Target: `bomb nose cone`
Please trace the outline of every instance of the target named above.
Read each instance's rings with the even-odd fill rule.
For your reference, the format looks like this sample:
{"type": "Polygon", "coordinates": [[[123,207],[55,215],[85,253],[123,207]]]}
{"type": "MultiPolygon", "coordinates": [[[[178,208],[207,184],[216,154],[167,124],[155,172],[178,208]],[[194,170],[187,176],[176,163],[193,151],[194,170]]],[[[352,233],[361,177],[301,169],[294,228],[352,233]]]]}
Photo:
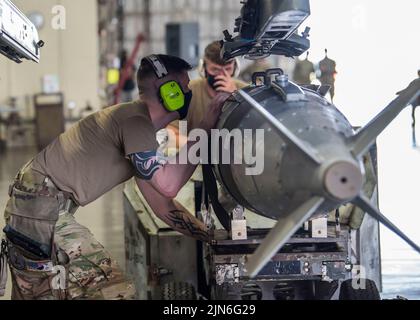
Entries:
{"type": "Polygon", "coordinates": [[[324,183],[326,190],[330,195],[339,200],[350,200],[356,197],[360,192],[362,188],[363,184],[363,175],[360,168],[356,164],[349,162],[344,161],[340,162],[337,162],[330,166],[326,171],[324,179],[324,183]]]}

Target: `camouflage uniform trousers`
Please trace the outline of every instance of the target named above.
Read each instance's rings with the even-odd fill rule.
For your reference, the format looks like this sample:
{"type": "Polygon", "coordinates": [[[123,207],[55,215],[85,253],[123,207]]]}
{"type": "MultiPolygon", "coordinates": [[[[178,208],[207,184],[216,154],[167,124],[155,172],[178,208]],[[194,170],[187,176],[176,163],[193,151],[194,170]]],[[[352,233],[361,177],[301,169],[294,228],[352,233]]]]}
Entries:
{"type": "MultiPolygon", "coordinates": [[[[77,222],[72,214],[65,213],[60,215],[55,228],[55,244],[61,249],[65,251],[71,261],[66,267],[67,271],[66,278],[66,295],[65,299],[74,300],[130,300],[135,298],[135,289],[133,284],[126,279],[122,271],[116,262],[105,249],[94,237],[88,229],[77,222]]],[[[11,267],[11,271],[13,284],[12,293],[12,299],[25,300],[50,300],[59,299],[59,294],[52,288],[51,281],[56,274],[52,275],[46,272],[38,272],[17,270],[11,267]]]]}
{"type": "Polygon", "coordinates": [[[135,295],[133,283],[126,279],[117,263],[86,227],[79,224],[73,215],[77,207],[67,208],[67,201],[63,199],[62,194],[51,181],[47,182],[45,176],[33,170],[29,163],[20,171],[15,179],[15,183],[9,192],[10,198],[6,206],[5,215],[6,224],[22,234],[40,243],[49,243],[53,240],[55,251],[61,252],[61,259],[55,253],[51,260],[42,261],[23,248],[16,245],[9,240],[9,263],[12,279],[12,299],[22,300],[55,299],[133,299],[135,295]],[[47,195],[33,190],[44,190],[44,186],[52,194],[47,195]],[[64,266],[57,266],[52,260],[61,262],[64,266]]]}

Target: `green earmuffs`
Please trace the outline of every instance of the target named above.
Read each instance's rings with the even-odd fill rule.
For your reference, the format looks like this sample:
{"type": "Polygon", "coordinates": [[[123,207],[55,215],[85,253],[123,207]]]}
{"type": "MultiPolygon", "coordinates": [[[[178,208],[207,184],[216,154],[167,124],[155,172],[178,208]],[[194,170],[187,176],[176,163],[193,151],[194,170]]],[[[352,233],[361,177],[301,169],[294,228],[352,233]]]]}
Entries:
{"type": "Polygon", "coordinates": [[[175,81],[170,81],[160,86],[159,91],[159,95],[161,99],[164,106],[168,111],[173,112],[177,111],[183,107],[185,103],[185,96],[183,91],[180,85],[175,81]]]}
{"type": "MultiPolygon", "coordinates": [[[[167,82],[160,86],[159,90],[158,95],[164,106],[168,111],[173,112],[177,111],[184,107],[185,101],[185,95],[180,84],[176,81],[172,80],[167,82]]],[[[162,79],[169,74],[166,67],[161,61],[157,55],[151,55],[145,58],[153,68],[158,79],[162,79]]]]}

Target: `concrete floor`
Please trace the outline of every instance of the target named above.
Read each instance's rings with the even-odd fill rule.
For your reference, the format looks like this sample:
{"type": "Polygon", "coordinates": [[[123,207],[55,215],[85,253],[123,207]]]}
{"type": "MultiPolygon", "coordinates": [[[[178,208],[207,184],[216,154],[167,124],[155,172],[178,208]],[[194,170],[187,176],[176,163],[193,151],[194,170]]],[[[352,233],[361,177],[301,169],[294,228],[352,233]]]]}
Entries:
{"type": "MultiPolygon", "coordinates": [[[[123,186],[119,186],[91,204],[78,210],[76,217],[79,223],[89,228],[96,237],[109,251],[118,262],[124,270],[125,266],[124,254],[125,256],[123,222],[124,222],[122,198],[123,186]]],[[[8,187],[19,168],[29,160],[36,154],[36,150],[32,148],[21,148],[17,149],[12,149],[5,153],[0,155],[0,227],[2,230],[4,226],[3,213],[8,197],[7,193],[8,187]]],[[[9,276],[8,290],[6,296],[0,299],[10,299],[10,293],[11,285],[9,276]]]]}

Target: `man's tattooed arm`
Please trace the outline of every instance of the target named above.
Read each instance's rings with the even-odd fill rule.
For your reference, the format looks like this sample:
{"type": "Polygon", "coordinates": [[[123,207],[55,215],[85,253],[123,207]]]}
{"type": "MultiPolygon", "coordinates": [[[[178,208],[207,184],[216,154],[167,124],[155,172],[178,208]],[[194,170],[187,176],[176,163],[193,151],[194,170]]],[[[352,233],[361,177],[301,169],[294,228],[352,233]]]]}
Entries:
{"type": "Polygon", "coordinates": [[[185,235],[207,242],[209,241],[209,234],[205,225],[193,215],[190,214],[188,210],[175,200],[165,197],[153,188],[148,181],[137,178],[136,180],[137,184],[145,199],[156,216],[162,220],[172,228],[177,231],[185,235]]]}
{"type": "Polygon", "coordinates": [[[151,184],[152,187],[162,195],[171,199],[175,198],[180,190],[187,182],[195,170],[196,165],[186,164],[181,164],[177,162],[173,163],[173,158],[169,159],[164,156],[161,152],[157,151],[151,152],[142,152],[129,155],[129,158],[135,170],[135,176],[140,179],[151,184]]]}
{"type": "Polygon", "coordinates": [[[168,221],[167,222],[172,228],[186,235],[197,239],[203,241],[209,241],[209,235],[204,224],[193,216],[181,210],[176,209],[171,211],[166,215],[165,215],[168,221]]]}
{"type": "Polygon", "coordinates": [[[167,159],[160,152],[156,151],[150,152],[143,152],[132,154],[130,155],[130,159],[136,171],[136,175],[140,178],[147,181],[151,181],[155,173],[167,163],[167,159]]]}

